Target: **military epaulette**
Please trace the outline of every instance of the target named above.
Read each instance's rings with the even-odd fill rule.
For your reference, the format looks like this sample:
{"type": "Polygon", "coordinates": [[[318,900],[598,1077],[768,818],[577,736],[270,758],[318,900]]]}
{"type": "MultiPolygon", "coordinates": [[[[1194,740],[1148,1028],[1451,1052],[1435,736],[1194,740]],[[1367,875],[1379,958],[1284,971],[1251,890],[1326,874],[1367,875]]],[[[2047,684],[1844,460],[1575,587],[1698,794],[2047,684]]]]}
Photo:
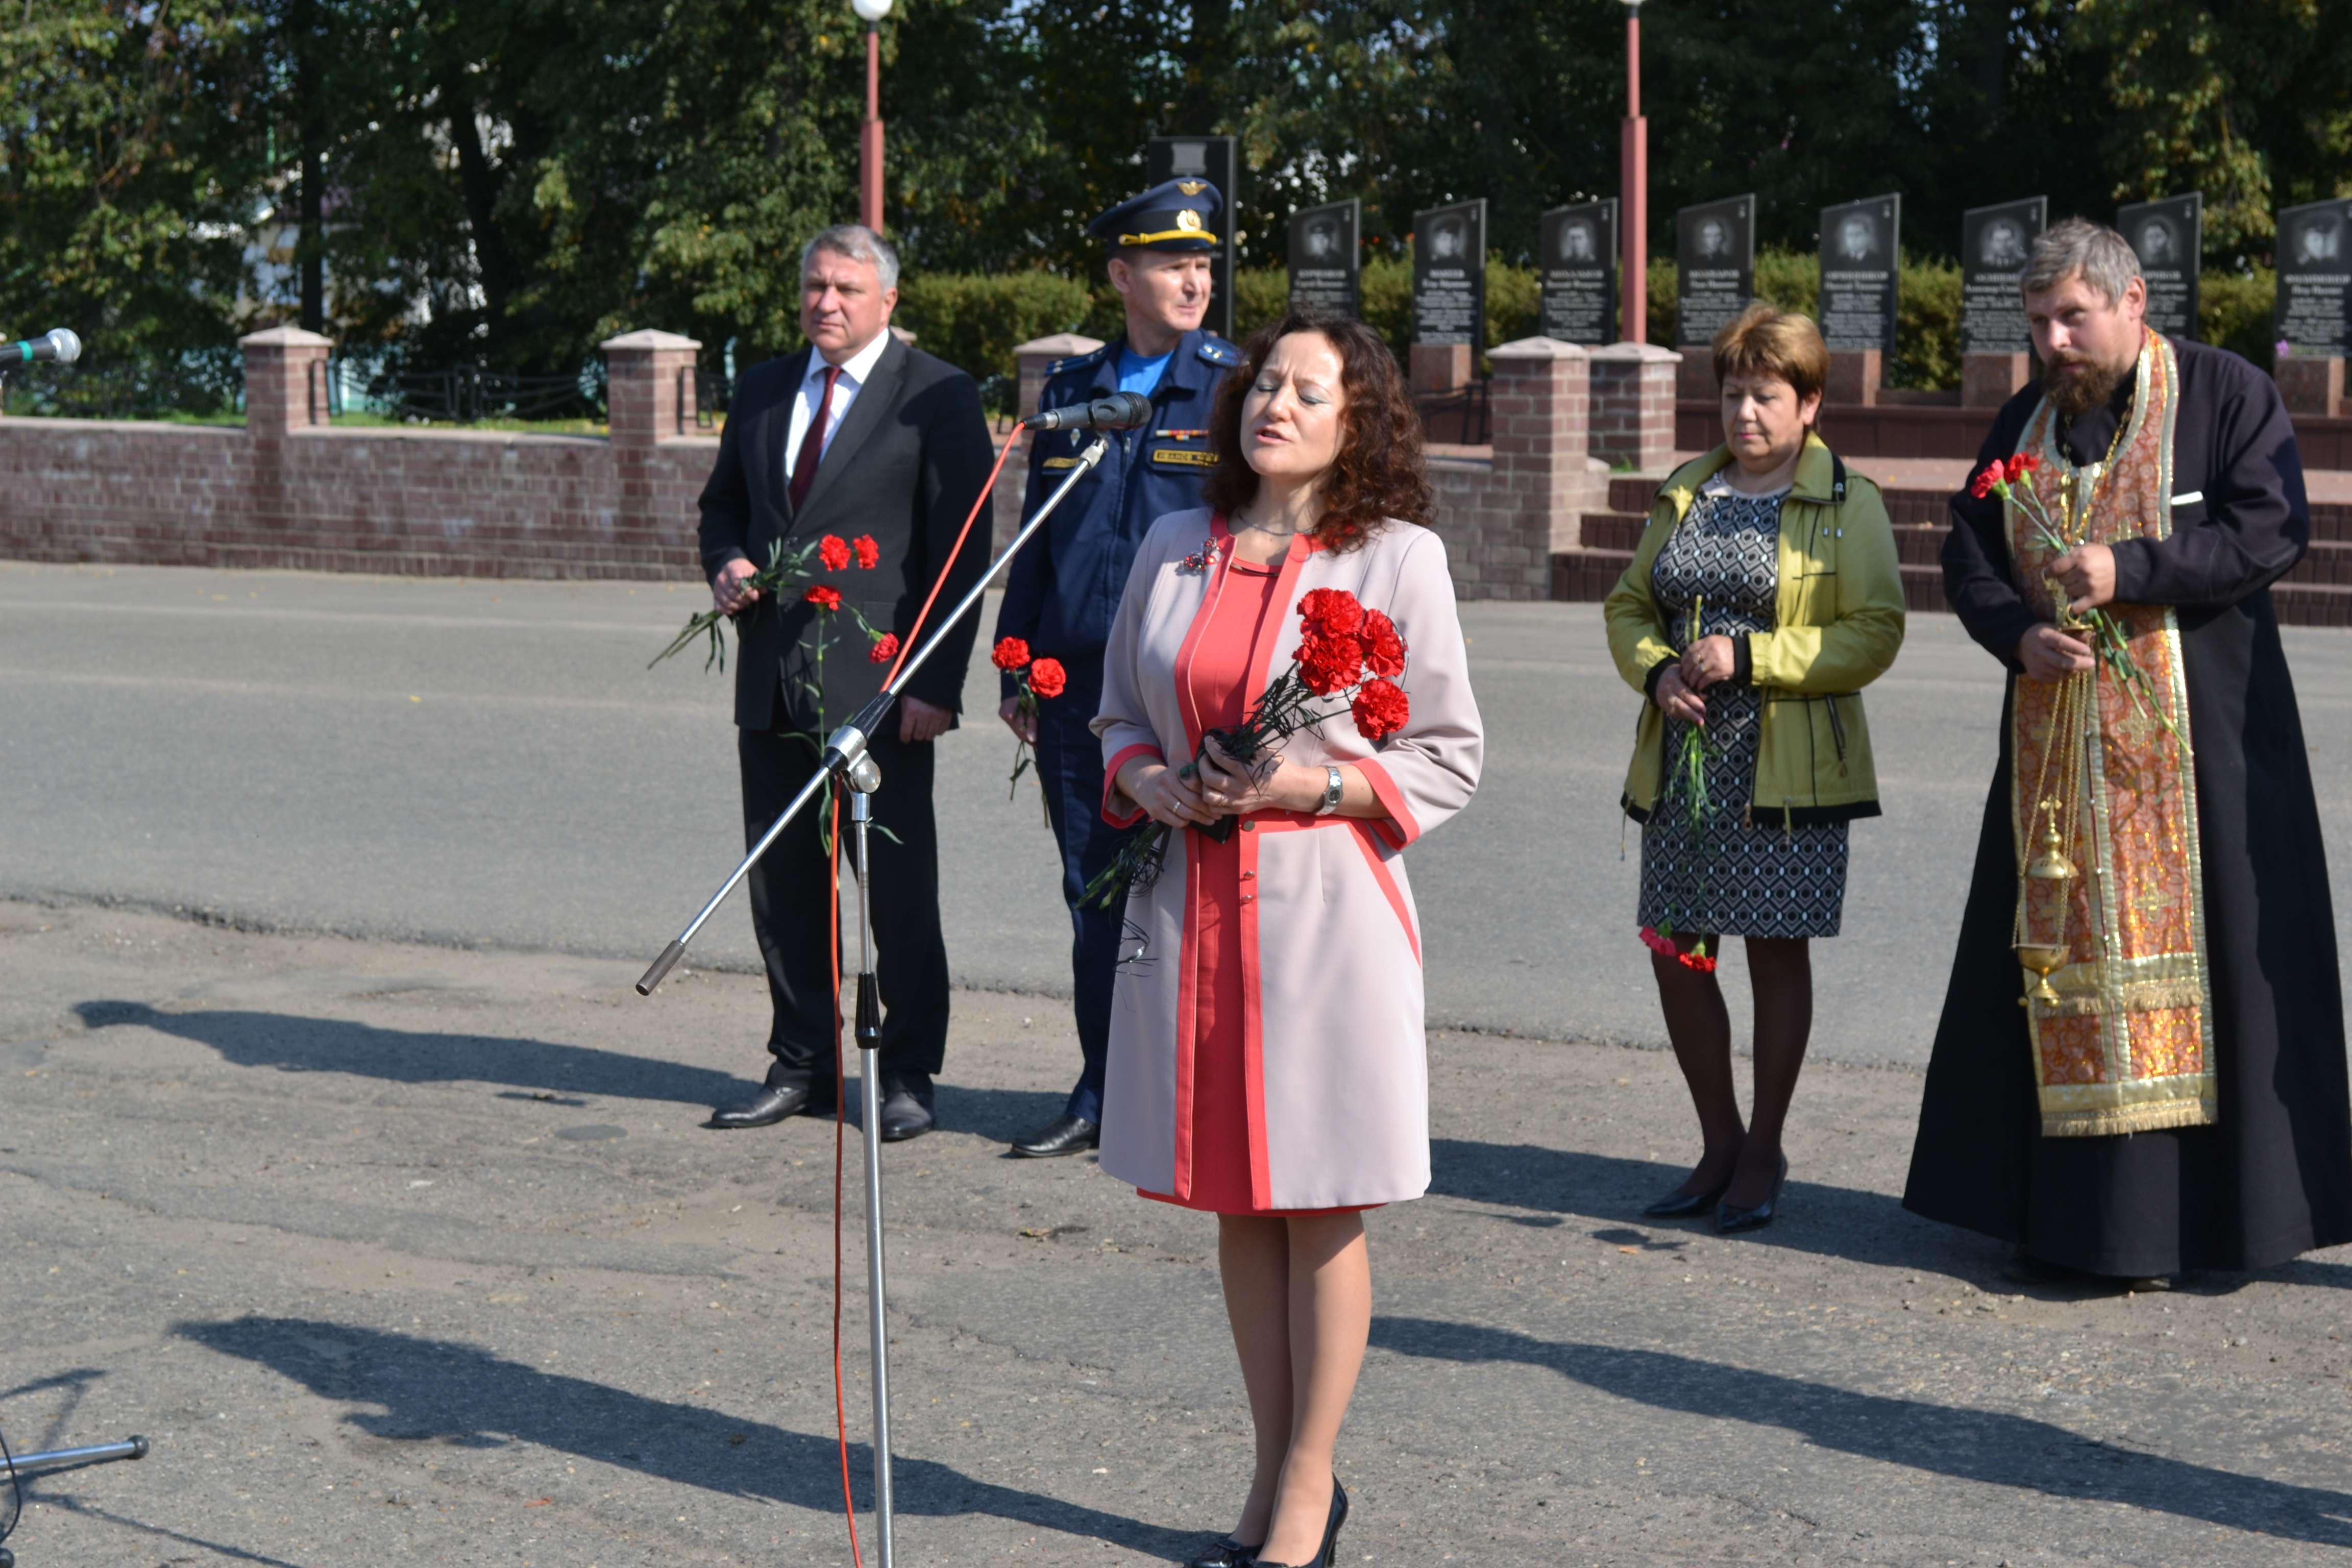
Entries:
{"type": "Polygon", "coordinates": [[[1243,363],[1240,352],[1234,346],[1214,338],[1202,342],[1197,351],[1198,357],[1204,362],[1223,368],[1233,368],[1243,363]]]}
{"type": "Polygon", "coordinates": [[[1049,362],[1046,367],[1046,375],[1055,375],[1071,369],[1090,366],[1101,361],[1114,345],[1108,343],[1085,354],[1049,362]]]}

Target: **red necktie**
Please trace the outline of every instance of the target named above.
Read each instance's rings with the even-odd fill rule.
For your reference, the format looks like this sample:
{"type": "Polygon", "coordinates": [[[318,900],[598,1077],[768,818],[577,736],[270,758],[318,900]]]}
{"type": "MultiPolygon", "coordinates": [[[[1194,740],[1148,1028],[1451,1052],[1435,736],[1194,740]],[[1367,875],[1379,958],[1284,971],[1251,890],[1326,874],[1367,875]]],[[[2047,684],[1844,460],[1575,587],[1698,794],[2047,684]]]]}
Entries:
{"type": "Polygon", "coordinates": [[[823,455],[831,399],[841,368],[828,365],[825,371],[824,387],[819,405],[805,434],[794,465],[788,489],[788,498],[794,514],[800,510],[812,486],[823,455]]]}

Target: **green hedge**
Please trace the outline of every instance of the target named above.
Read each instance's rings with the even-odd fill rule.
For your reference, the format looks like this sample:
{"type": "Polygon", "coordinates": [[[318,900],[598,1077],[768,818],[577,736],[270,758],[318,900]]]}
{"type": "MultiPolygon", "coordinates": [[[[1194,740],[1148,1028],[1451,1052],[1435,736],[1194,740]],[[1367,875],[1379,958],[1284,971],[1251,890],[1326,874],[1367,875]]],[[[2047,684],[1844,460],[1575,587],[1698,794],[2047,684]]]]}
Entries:
{"type": "MultiPolygon", "coordinates": [[[[981,378],[992,406],[1010,404],[1015,345],[1049,333],[1075,331],[1107,341],[1122,329],[1119,299],[1105,281],[1090,285],[1043,270],[993,275],[931,274],[902,279],[898,322],[918,333],[921,346],[981,378]]],[[[1898,388],[1950,389],[1959,385],[1960,271],[1957,264],[1906,255],[1903,258],[1895,354],[1885,369],[1886,385],[1898,388]]],[[[2236,352],[2265,369],[2271,366],[2275,272],[2256,268],[2246,273],[2207,271],[2200,283],[2200,337],[2236,352]]],[[[1409,258],[1383,255],[1369,261],[1362,271],[1363,315],[1403,361],[1410,356],[1412,275],[1409,258]]],[[[1539,280],[1535,270],[1490,258],[1487,278],[1487,341],[1490,346],[1535,334],[1538,319],[1539,280]]],[[[1757,295],[1778,308],[1812,314],[1818,306],[1819,258],[1811,252],[1766,250],[1757,259],[1757,295]]],[[[1235,331],[1241,338],[1278,319],[1286,307],[1288,280],[1286,268],[1244,269],[1234,278],[1235,331]]],[[[1649,265],[1648,339],[1669,345],[1675,341],[1676,272],[1673,260],[1654,258],[1649,265]]]]}

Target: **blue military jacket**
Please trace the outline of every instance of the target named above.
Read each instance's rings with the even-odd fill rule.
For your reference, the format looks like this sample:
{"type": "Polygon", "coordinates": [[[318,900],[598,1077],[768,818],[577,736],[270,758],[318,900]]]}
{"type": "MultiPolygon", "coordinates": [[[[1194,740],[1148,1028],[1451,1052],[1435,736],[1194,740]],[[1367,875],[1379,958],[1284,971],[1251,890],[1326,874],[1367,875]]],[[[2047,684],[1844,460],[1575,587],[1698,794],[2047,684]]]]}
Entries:
{"type": "MultiPolygon", "coordinates": [[[[1156,416],[1145,428],[1108,432],[1109,449],[1103,461],[1058,508],[1041,536],[1025,546],[1011,566],[995,636],[1023,637],[1036,655],[1085,663],[1100,658],[1139,543],[1157,518],[1200,506],[1202,484],[1213,462],[1208,436],[1212,402],[1220,382],[1244,362],[1236,347],[1202,329],[1183,335],[1151,395],[1156,416]]],[[[1053,363],[1040,395],[1041,410],[1084,402],[1117,392],[1122,337],[1088,354],[1053,363]]],[[[1033,432],[1024,522],[1065,479],[1096,431],[1033,432]]]]}

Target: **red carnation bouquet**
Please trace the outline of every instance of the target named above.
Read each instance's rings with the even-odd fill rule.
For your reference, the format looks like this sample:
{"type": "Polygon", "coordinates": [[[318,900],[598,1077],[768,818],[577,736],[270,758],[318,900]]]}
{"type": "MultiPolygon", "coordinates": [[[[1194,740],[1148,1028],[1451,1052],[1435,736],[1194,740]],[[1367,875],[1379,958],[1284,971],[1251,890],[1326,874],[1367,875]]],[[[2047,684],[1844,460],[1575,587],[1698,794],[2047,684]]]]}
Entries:
{"type": "MultiPolygon", "coordinates": [[[[1707,833],[1716,811],[1706,783],[1706,763],[1721,754],[1701,724],[1685,724],[1673,765],[1657,800],[1656,812],[1661,815],[1678,805],[1685,817],[1682,852],[1675,871],[1675,889],[1688,897],[1681,905],[1685,916],[1693,906],[1703,901],[1706,869],[1707,833]]],[[[1717,969],[1717,958],[1709,952],[1704,931],[1689,952],[1680,952],[1675,941],[1676,924],[1672,906],[1656,926],[1641,927],[1640,940],[1658,955],[1675,958],[1683,966],[1705,973],[1717,969]]],[[[1685,649],[1702,637],[1704,595],[1695,597],[1686,620],[1685,649]]]]}
{"type": "MultiPolygon", "coordinates": [[[[1025,639],[1007,636],[998,641],[992,652],[992,662],[1001,670],[1014,675],[1019,687],[1015,710],[1016,716],[1033,718],[1039,712],[1038,702],[1057,698],[1067,689],[1066,669],[1056,658],[1033,658],[1025,639]]],[[[1017,780],[1031,764],[1029,742],[1016,739],[1015,762],[1008,780],[1008,801],[1017,791],[1017,780]]]]}
{"type": "MultiPolygon", "coordinates": [[[[859,570],[876,570],[879,562],[879,545],[869,534],[849,542],[830,534],[803,542],[787,553],[781,540],[772,543],[768,564],[744,582],[743,587],[767,595],[782,605],[800,588],[799,599],[818,611],[816,657],[821,668],[824,648],[833,640],[824,632],[824,620],[843,607],[844,598],[837,587],[810,583],[819,571],[836,574],[848,568],[854,560],[859,570]]],[[[648,663],[648,668],[688,647],[698,636],[708,638],[706,669],[725,668],[725,644],[721,626],[757,607],[753,605],[732,615],[713,608],[692,616],[672,642],[648,663]]],[[[870,644],[868,658],[878,664],[896,657],[899,646],[896,635],[878,631],[853,606],[849,612],[870,644]]]]}
{"type": "MultiPolygon", "coordinates": [[[[1193,759],[1181,766],[1181,777],[1193,777],[1211,737],[1254,774],[1279,761],[1278,744],[1301,730],[1312,730],[1343,711],[1349,712],[1360,735],[1376,743],[1401,730],[1410,718],[1410,700],[1395,679],[1404,672],[1408,647],[1388,616],[1367,608],[1343,589],[1316,589],[1303,596],[1299,607],[1302,638],[1289,667],[1271,683],[1239,726],[1208,731],[1193,759]]],[[[1119,907],[1130,888],[1155,880],[1171,838],[1168,825],[1154,821],[1125,842],[1110,864],[1087,885],[1080,906],[1109,910],[1119,907]]],[[[1192,828],[1221,843],[1230,837],[1238,818],[1228,816],[1192,828]]]]}
{"type": "MultiPolygon", "coordinates": [[[[2059,626],[2067,631],[2086,633],[2099,666],[2120,685],[2139,712],[2158,723],[2186,749],[2187,742],[2158,694],[2148,675],[2137,663],[2129,647],[2130,627],[2119,617],[2098,606],[2078,613],[2070,609],[2065,593],[2053,584],[2059,626]]],[[[2042,545],[2056,553],[2066,553],[2084,542],[2089,507],[2088,500],[2070,521],[2063,500],[2054,518],[2049,503],[2039,492],[2034,476],[2042,465],[2032,453],[2019,453],[2005,460],[1996,458],[1976,476],[1970,492],[1979,500],[1994,494],[2018,507],[2033,527],[2042,545]]]]}

